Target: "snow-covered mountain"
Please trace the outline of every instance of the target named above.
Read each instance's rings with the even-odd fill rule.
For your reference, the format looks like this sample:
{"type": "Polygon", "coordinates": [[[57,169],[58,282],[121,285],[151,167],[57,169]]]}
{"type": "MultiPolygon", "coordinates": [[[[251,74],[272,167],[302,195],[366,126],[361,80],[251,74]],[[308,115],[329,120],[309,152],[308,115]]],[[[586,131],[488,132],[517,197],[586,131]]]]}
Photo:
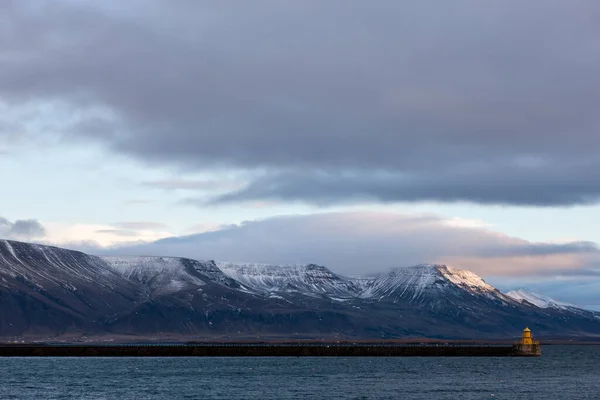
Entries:
{"type": "Polygon", "coordinates": [[[417,304],[426,302],[448,296],[465,294],[482,296],[489,299],[503,301],[511,301],[507,297],[486,282],[480,277],[469,271],[448,267],[444,265],[436,265],[424,264],[418,266],[394,269],[378,276],[368,283],[361,294],[361,298],[388,299],[395,302],[405,300],[417,304]]]}
{"type": "Polygon", "coordinates": [[[162,295],[192,289],[197,289],[207,284],[217,284],[232,288],[239,288],[239,284],[221,271],[216,265],[214,261],[198,261],[185,258],[167,257],[102,257],[113,269],[129,280],[141,285],[151,293],[155,295],[162,295]]]}
{"type": "Polygon", "coordinates": [[[372,277],[343,277],[320,265],[281,266],[254,264],[237,264],[172,257],[98,257],[54,247],[0,240],[0,337],[23,335],[38,337],[66,334],[94,335],[123,334],[138,336],[174,334],[192,337],[196,335],[277,336],[303,335],[307,337],[338,336],[370,338],[415,336],[454,337],[507,337],[528,325],[539,334],[568,335],[600,335],[600,315],[520,290],[505,295],[471,272],[440,265],[422,265],[397,269],[372,277]]]}
{"type": "Polygon", "coordinates": [[[69,291],[77,291],[83,286],[92,284],[96,287],[100,287],[110,290],[115,289],[116,282],[120,281],[115,271],[101,258],[74,251],[67,250],[55,247],[4,240],[0,240],[0,286],[9,288],[17,282],[26,283],[41,290],[59,287],[69,291]]]}
{"type": "Polygon", "coordinates": [[[0,336],[25,331],[37,333],[89,329],[98,319],[102,319],[128,308],[139,295],[139,287],[125,279],[101,258],[74,251],[54,247],[4,240],[0,240],[0,336]]]}
{"type": "Polygon", "coordinates": [[[306,265],[287,265],[281,266],[262,264],[240,264],[220,262],[216,264],[226,275],[239,282],[245,287],[258,293],[278,293],[283,294],[287,293],[302,294],[308,296],[356,297],[359,293],[360,289],[352,280],[345,278],[334,273],[325,267],[312,264],[306,265]]]}
{"type": "Polygon", "coordinates": [[[216,265],[227,275],[245,287],[258,293],[279,294],[292,293],[322,297],[385,300],[394,302],[405,301],[418,304],[458,295],[476,295],[506,303],[514,303],[514,301],[487,283],[480,277],[467,270],[462,270],[441,265],[432,265],[426,264],[409,267],[392,269],[391,271],[372,277],[345,277],[334,273],[325,267],[312,264],[306,265],[292,265],[240,264],[220,262],[216,265]]]}
{"type": "Polygon", "coordinates": [[[519,290],[509,291],[506,295],[521,303],[526,302],[540,308],[551,308],[563,310],[575,309],[579,307],[568,303],[560,302],[549,297],[533,292],[522,289],[517,289],[519,290]]]}

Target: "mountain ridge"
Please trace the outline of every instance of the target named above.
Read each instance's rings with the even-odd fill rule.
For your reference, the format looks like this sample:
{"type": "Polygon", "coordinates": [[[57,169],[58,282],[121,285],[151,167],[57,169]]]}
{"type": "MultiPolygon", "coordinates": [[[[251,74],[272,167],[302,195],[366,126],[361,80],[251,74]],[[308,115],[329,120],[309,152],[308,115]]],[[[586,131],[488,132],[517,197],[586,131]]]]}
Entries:
{"type": "Polygon", "coordinates": [[[0,337],[74,334],[87,335],[182,335],[188,337],[221,335],[248,336],[321,337],[326,336],[364,338],[441,337],[451,338],[496,337],[511,335],[527,324],[541,334],[580,335],[600,336],[600,314],[576,308],[540,307],[529,301],[514,298],[499,291],[472,272],[442,265],[425,264],[391,270],[373,277],[345,277],[317,264],[281,266],[250,263],[242,264],[195,260],[181,257],[100,257],[50,246],[0,240],[0,337]]]}

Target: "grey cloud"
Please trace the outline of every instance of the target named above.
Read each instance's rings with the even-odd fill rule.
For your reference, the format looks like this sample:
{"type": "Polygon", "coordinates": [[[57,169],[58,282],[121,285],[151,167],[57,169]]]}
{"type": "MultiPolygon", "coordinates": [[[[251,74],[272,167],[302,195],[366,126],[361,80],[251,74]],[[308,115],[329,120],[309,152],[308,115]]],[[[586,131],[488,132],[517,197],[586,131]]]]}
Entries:
{"type": "MultiPolygon", "coordinates": [[[[0,115],[0,154],[6,155],[11,154],[13,149],[22,139],[18,133],[18,126],[13,123],[9,123],[2,120],[2,116],[0,115]]],[[[0,106],[0,113],[3,111],[0,106]]]]}
{"type": "MultiPolygon", "coordinates": [[[[505,253],[502,255],[520,256],[538,256],[562,254],[600,254],[600,249],[596,243],[585,241],[577,241],[579,242],[561,243],[529,243],[519,246],[513,246],[505,253]]],[[[591,273],[592,270],[580,271],[577,273],[591,273]]]]}
{"type": "Polygon", "coordinates": [[[283,198],[320,204],[345,200],[412,201],[428,200],[548,206],[597,203],[600,192],[599,178],[600,116],[596,109],[600,101],[600,53],[598,44],[600,3],[594,0],[547,0],[482,2],[475,0],[410,2],[385,0],[367,4],[359,1],[323,1],[284,2],[259,0],[232,7],[225,2],[191,1],[172,3],[155,1],[103,2],[25,1],[2,3],[0,13],[0,60],[0,98],[16,107],[32,102],[62,101],[81,113],[94,113],[69,134],[76,138],[100,141],[113,151],[126,153],[148,163],[176,166],[185,171],[205,171],[215,168],[242,168],[258,177],[246,188],[221,200],[237,201],[249,198],[283,198]]]}
{"type": "Polygon", "coordinates": [[[560,276],[569,277],[573,277],[594,278],[599,279],[600,277],[600,269],[595,269],[585,268],[587,269],[575,270],[571,270],[573,271],[568,270],[559,272],[560,276]]]}
{"type": "Polygon", "coordinates": [[[39,221],[31,219],[23,220],[16,220],[12,222],[5,218],[0,217],[0,237],[7,239],[21,239],[26,240],[44,237],[46,233],[44,226],[39,221]]]}
{"type": "Polygon", "coordinates": [[[586,276],[570,276],[565,279],[557,278],[553,276],[546,279],[541,279],[538,277],[530,279],[522,279],[517,280],[492,278],[488,279],[491,284],[506,292],[511,290],[524,289],[528,291],[540,293],[559,301],[567,302],[584,308],[600,310],[600,296],[598,295],[600,286],[600,277],[597,275],[590,275],[586,276]]]}
{"type": "MultiPolygon", "coordinates": [[[[587,163],[583,165],[564,165],[562,170],[552,172],[552,166],[516,168],[512,166],[489,165],[482,163],[467,169],[457,168],[450,165],[435,173],[416,172],[412,174],[402,174],[385,172],[333,173],[308,170],[265,174],[251,182],[247,187],[209,199],[208,204],[216,204],[266,199],[288,201],[302,201],[319,205],[327,205],[346,202],[375,201],[389,203],[401,201],[412,202],[425,200],[447,202],[469,201],[485,204],[515,204],[533,206],[545,206],[587,204],[596,203],[600,197],[600,170],[587,163]]],[[[199,199],[196,203],[205,205],[206,201],[199,199]]]]}
{"type": "Polygon", "coordinates": [[[147,181],[142,183],[144,186],[168,190],[190,190],[203,191],[226,190],[230,190],[239,189],[241,185],[239,182],[224,180],[204,180],[182,179],[168,179],[164,180],[147,181]]]}

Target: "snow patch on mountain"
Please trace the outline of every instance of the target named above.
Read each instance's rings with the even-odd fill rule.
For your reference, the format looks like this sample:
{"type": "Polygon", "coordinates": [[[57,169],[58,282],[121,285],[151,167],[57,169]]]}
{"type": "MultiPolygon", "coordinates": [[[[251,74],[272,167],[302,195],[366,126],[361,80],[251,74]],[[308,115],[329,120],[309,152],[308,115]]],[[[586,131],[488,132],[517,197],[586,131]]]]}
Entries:
{"type": "Polygon", "coordinates": [[[112,267],[126,278],[134,282],[145,285],[149,292],[155,295],[162,295],[170,293],[177,292],[189,287],[205,286],[206,282],[188,273],[182,259],[173,257],[103,257],[112,267]]]}
{"type": "Polygon", "coordinates": [[[347,276],[343,278],[346,279],[353,284],[357,291],[359,296],[357,297],[361,297],[360,295],[368,289],[372,284],[375,278],[375,277],[371,276],[367,277],[363,276],[347,276]]]}
{"type": "Polygon", "coordinates": [[[180,272],[184,269],[180,258],[172,257],[153,257],[134,256],[130,257],[103,257],[112,267],[126,277],[142,276],[146,278],[152,278],[157,275],[166,274],[171,274],[176,272],[180,272]]]}
{"type": "Polygon", "coordinates": [[[576,306],[571,304],[558,301],[546,296],[542,295],[538,293],[532,292],[522,289],[520,289],[509,292],[505,294],[520,303],[524,301],[528,302],[540,308],[552,308],[566,310],[573,308],[579,308],[576,306]]]}
{"type": "Polygon", "coordinates": [[[209,283],[213,283],[231,288],[239,288],[239,284],[227,276],[217,266],[214,261],[199,261],[185,258],[171,257],[164,257],[135,256],[131,257],[102,257],[112,268],[131,281],[143,284],[152,294],[165,294],[192,289],[196,289],[209,283]]]}
{"type": "Polygon", "coordinates": [[[444,266],[437,266],[437,269],[443,277],[457,286],[473,292],[486,293],[492,293],[497,291],[494,287],[485,282],[481,277],[470,271],[444,266]]]}
{"type": "Polygon", "coordinates": [[[380,299],[391,296],[396,297],[407,297],[413,300],[420,298],[425,292],[435,285],[439,277],[434,265],[425,264],[417,266],[393,269],[387,273],[377,276],[363,291],[360,296],[362,298],[376,298],[380,299]]]}
{"type": "Polygon", "coordinates": [[[217,266],[227,275],[249,289],[262,293],[282,292],[303,294],[308,296],[321,295],[332,295],[346,297],[355,297],[359,290],[352,281],[335,274],[325,267],[312,264],[304,265],[273,265],[252,263],[242,264],[223,262],[218,262],[217,266]]]}

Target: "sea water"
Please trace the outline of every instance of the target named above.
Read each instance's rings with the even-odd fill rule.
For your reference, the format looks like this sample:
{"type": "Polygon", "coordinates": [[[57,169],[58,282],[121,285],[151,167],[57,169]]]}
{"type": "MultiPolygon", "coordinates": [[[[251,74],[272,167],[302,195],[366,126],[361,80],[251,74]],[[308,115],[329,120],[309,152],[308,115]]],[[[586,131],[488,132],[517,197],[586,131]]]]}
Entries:
{"type": "Polygon", "coordinates": [[[160,399],[470,399],[600,399],[600,346],[544,346],[541,358],[413,357],[383,358],[366,357],[354,358],[275,357],[271,358],[11,358],[0,358],[0,399],[119,399],[123,400],[160,399]]]}

